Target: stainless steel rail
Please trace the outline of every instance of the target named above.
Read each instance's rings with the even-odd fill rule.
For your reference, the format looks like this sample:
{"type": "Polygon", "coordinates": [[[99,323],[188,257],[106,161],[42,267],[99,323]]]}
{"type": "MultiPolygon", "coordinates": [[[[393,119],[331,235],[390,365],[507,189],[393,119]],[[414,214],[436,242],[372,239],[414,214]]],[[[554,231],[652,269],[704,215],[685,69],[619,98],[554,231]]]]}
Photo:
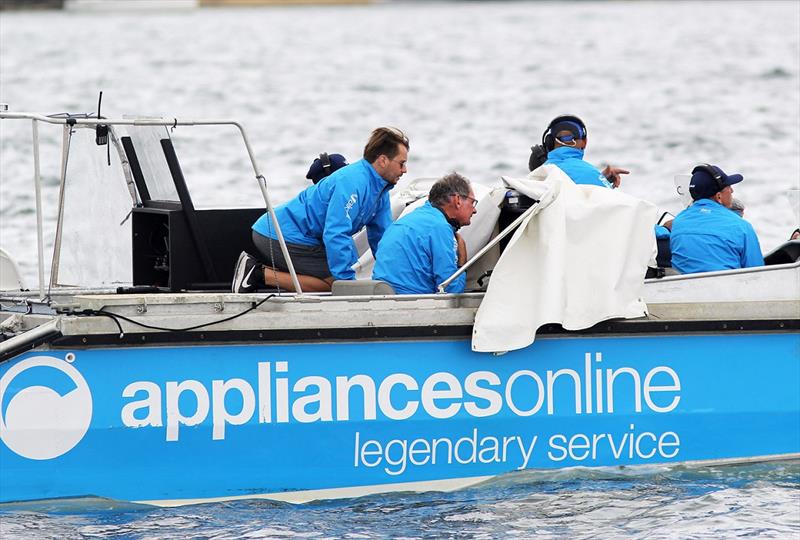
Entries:
{"type": "Polygon", "coordinates": [[[492,239],[480,250],[452,275],[444,281],[438,287],[438,293],[444,293],[447,286],[470,267],[487,252],[496,245],[509,234],[518,228],[521,223],[539,206],[538,201],[533,204],[507,227],[501,231],[496,237],[492,239]]]}
{"type": "MultiPolygon", "coordinates": [[[[181,120],[177,118],[167,119],[126,119],[104,118],[90,118],[63,116],[54,117],[30,112],[14,112],[0,110],[0,120],[31,120],[33,125],[34,147],[34,180],[37,192],[37,232],[41,245],[41,223],[42,217],[39,191],[40,187],[38,151],[39,142],[37,122],[63,126],[80,125],[94,126],[99,125],[162,126],[168,127],[187,126],[220,126],[224,125],[233,126],[239,130],[245,146],[257,181],[261,190],[267,210],[269,214],[278,237],[278,241],[283,255],[286,261],[293,284],[299,296],[303,294],[273,207],[270,202],[265,178],[261,172],[257,162],[248,137],[243,125],[236,121],[224,119],[197,119],[181,120]]],[[[39,283],[40,295],[44,298],[43,267],[43,248],[39,249],[39,283]]]]}

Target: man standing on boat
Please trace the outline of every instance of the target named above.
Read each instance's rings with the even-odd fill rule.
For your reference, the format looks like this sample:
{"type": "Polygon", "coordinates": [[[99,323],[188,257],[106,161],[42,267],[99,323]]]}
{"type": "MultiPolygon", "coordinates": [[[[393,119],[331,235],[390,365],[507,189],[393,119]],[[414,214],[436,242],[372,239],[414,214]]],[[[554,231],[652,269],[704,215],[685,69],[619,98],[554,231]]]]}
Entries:
{"type": "Polygon", "coordinates": [[[681,274],[762,266],[764,262],[757,236],[751,224],[731,210],[733,195],[732,185],[742,181],[744,177],[740,174],[726,175],[718,166],[703,164],[693,168],[689,188],[694,203],[673,219],[670,242],[672,266],[681,274]]]}
{"type": "MultiPolygon", "coordinates": [[[[333,280],[354,280],[355,273],[352,267],[358,260],[358,254],[351,236],[366,225],[369,244],[375,256],[384,232],[392,221],[389,197],[389,191],[406,171],[409,147],[409,140],[398,128],[380,127],[373,131],[364,149],[363,159],[341,168],[322,181],[307,188],[289,202],[276,208],[275,212],[302,290],[306,292],[319,292],[330,291],[333,280]]],[[[269,214],[265,212],[253,226],[253,242],[259,252],[258,260],[243,251],[237,263],[232,288],[233,292],[249,292],[263,285],[291,291],[294,287],[278,242],[269,214]]]]}
{"type": "MultiPolygon", "coordinates": [[[[542,144],[547,153],[547,159],[545,164],[552,164],[557,166],[577,184],[594,185],[611,188],[619,187],[622,174],[629,174],[628,170],[608,165],[601,171],[583,159],[588,138],[585,124],[579,117],[572,115],[561,115],[552,120],[542,136],[542,144]]],[[[531,151],[535,152],[537,147],[533,147],[531,151]]]]}
{"type": "MultiPolygon", "coordinates": [[[[396,292],[402,294],[425,294],[437,292],[437,287],[466,262],[467,255],[465,242],[457,232],[459,228],[469,224],[477,203],[469,181],[458,173],[450,173],[439,180],[431,187],[427,203],[402,217],[390,226],[380,243],[380,248],[372,275],[373,279],[384,281],[392,285],[396,292]]],[[[463,273],[446,288],[446,292],[459,293],[464,291],[467,276],[463,273]]]]}

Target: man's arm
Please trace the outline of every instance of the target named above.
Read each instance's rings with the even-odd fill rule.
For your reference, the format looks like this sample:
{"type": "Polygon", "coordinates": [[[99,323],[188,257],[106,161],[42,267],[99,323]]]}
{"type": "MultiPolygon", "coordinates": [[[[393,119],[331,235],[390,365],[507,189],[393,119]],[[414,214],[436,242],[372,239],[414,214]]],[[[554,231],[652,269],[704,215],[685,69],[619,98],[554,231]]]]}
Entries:
{"type": "Polygon", "coordinates": [[[621,181],[621,174],[630,174],[630,171],[619,167],[615,167],[610,165],[606,165],[606,167],[602,171],[603,176],[612,184],[614,188],[619,188],[621,181]]]}
{"type": "Polygon", "coordinates": [[[465,242],[463,238],[459,233],[454,233],[457,241],[457,266],[459,267],[463,266],[466,262],[467,258],[467,251],[465,242]]]}
{"type": "MultiPolygon", "coordinates": [[[[451,228],[448,224],[446,227],[436,228],[431,231],[430,247],[433,275],[436,287],[452,275],[462,263],[461,256],[466,260],[466,249],[463,239],[458,235],[454,236],[451,228]]],[[[449,293],[460,293],[464,291],[466,282],[466,273],[462,274],[446,287],[445,291],[449,293]]]]}
{"type": "Polygon", "coordinates": [[[751,224],[745,221],[745,234],[744,247],[741,260],[742,268],[761,266],[765,265],[758,238],[751,224]]]}
{"type": "Polygon", "coordinates": [[[367,225],[367,233],[369,244],[373,254],[373,257],[377,258],[378,245],[386,230],[392,223],[392,219],[390,205],[390,200],[387,192],[381,198],[378,208],[374,217],[367,225]]]}
{"type": "Polygon", "coordinates": [[[361,201],[359,199],[361,195],[350,183],[341,178],[337,181],[328,204],[322,238],[327,254],[328,265],[334,279],[339,280],[353,280],[356,276],[351,267],[357,260],[357,253],[351,237],[353,224],[350,216],[357,216],[360,208],[361,201]]]}

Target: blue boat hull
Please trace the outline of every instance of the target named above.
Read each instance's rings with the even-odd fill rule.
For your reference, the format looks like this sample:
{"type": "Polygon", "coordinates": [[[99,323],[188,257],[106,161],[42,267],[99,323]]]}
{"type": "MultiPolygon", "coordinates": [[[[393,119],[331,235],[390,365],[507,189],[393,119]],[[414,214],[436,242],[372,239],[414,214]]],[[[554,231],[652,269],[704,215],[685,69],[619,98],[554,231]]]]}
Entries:
{"type": "Polygon", "coordinates": [[[689,461],[765,458],[800,454],[800,333],[790,332],[712,335],[666,335],[542,338],[529,348],[497,356],[473,353],[468,340],[414,340],[197,346],[31,350],[0,367],[0,502],[86,496],[166,504],[320,490],[331,490],[492,476],[516,470],[682,463],[689,461]]]}

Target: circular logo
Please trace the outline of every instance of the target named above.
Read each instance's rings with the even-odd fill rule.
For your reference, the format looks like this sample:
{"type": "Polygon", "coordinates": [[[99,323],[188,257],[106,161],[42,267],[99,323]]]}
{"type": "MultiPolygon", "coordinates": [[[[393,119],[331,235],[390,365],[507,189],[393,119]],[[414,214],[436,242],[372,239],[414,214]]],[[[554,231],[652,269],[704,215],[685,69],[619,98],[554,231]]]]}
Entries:
{"type": "Polygon", "coordinates": [[[13,366],[0,379],[0,438],[11,451],[26,458],[37,460],[47,460],[63,455],[79,444],[89,427],[92,416],[92,396],[86,381],[77,369],[63,360],[48,356],[34,356],[26,359],[13,366]],[[4,408],[5,395],[14,379],[32,368],[48,368],[59,372],[70,379],[75,386],[62,394],[49,386],[34,383],[16,390],[4,408]]]}

